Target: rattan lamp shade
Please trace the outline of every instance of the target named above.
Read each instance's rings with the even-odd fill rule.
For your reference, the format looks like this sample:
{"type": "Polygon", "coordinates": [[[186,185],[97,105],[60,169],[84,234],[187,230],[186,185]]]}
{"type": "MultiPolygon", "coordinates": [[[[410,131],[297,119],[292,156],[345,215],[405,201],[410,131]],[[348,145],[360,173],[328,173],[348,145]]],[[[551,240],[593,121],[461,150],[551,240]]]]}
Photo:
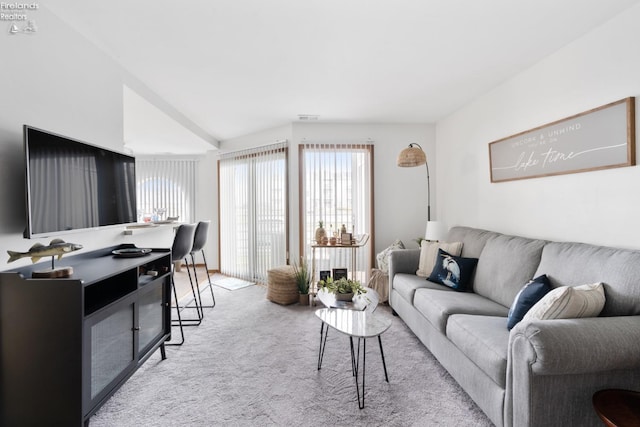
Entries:
{"type": "Polygon", "coordinates": [[[397,160],[397,166],[402,167],[413,167],[427,164],[426,163],[426,155],[424,151],[420,148],[411,144],[410,146],[402,150],[399,154],[397,160]]]}

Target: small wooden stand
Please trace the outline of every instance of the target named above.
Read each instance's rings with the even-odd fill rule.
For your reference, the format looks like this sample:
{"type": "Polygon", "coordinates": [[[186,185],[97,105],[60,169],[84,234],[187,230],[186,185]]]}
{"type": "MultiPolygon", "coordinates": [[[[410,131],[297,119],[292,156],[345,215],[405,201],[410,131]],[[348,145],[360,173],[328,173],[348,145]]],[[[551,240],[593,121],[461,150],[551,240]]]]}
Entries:
{"type": "Polygon", "coordinates": [[[32,273],[32,278],[67,278],[73,275],[73,267],[59,267],[57,268],[49,268],[44,270],[34,271],[32,273]]]}
{"type": "Polygon", "coordinates": [[[73,275],[73,267],[55,267],[55,256],[51,256],[51,267],[43,270],[33,271],[32,274],[32,278],[67,278],[73,275]]]}

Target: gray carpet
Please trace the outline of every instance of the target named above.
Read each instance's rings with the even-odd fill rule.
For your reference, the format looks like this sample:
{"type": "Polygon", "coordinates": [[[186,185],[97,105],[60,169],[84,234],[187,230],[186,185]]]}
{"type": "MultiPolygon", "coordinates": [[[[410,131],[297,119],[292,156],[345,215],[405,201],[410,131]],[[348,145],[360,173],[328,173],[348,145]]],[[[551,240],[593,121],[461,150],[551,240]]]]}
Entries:
{"type": "Polygon", "coordinates": [[[265,300],[266,290],[259,285],[233,291],[214,287],[217,303],[214,309],[206,309],[204,322],[200,326],[186,328],[186,345],[167,348],[168,360],[161,361],[159,352],[153,355],[91,419],[91,426],[214,426],[221,425],[244,426],[433,426],[492,426],[490,421],[408,329],[400,319],[392,316],[388,307],[381,305],[375,313],[392,319],[392,326],[382,337],[390,383],[385,382],[377,340],[368,340],[367,355],[366,407],[359,411],[351,368],[348,338],[332,330],[329,335],[322,370],[317,370],[320,322],[314,314],[315,307],[294,305],[281,306],[265,300]]]}

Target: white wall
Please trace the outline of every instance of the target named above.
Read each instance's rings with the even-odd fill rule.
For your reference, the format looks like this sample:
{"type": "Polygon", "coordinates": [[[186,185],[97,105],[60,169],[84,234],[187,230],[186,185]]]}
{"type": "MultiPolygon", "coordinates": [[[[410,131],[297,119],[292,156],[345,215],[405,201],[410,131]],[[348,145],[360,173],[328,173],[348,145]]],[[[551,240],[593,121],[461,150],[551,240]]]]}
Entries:
{"type": "MultiPolygon", "coordinates": [[[[43,6],[32,14],[38,25],[38,33],[10,35],[6,32],[0,33],[0,50],[3,58],[0,74],[2,93],[0,97],[0,203],[0,256],[5,256],[7,250],[26,251],[37,241],[47,245],[52,238],[26,240],[22,236],[25,224],[24,167],[22,140],[22,125],[27,124],[118,151],[123,151],[123,81],[132,86],[136,80],[110,58],[43,6]]],[[[137,231],[131,236],[123,235],[124,226],[94,231],[60,235],[64,240],[84,245],[82,252],[124,243],[135,243],[140,246],[169,247],[173,239],[172,227],[164,227],[152,230],[137,231]]],[[[0,259],[0,271],[32,263],[28,258],[9,264],[0,259]]],[[[213,210],[207,203],[203,208],[213,210]]],[[[203,180],[209,179],[204,172],[203,180]]]]}
{"type": "MultiPolygon", "coordinates": [[[[196,211],[196,220],[211,220],[205,252],[207,263],[209,269],[219,269],[218,256],[218,243],[219,239],[218,220],[218,181],[217,162],[218,156],[215,151],[209,151],[205,156],[200,158],[198,169],[196,211]]],[[[201,263],[199,254],[196,259],[196,263],[201,263]]]]}
{"type": "MultiPolygon", "coordinates": [[[[43,7],[37,11],[38,32],[30,35],[10,35],[5,32],[0,35],[0,50],[4,59],[0,68],[0,79],[3,83],[0,101],[0,182],[0,253],[5,255],[7,250],[25,251],[38,240],[47,245],[50,239],[26,240],[22,238],[25,223],[24,172],[22,145],[22,124],[28,124],[41,128],[116,150],[122,150],[122,85],[115,64],[43,7]]],[[[64,236],[65,240],[84,245],[85,250],[117,244],[122,241],[122,228],[97,232],[72,234],[64,236]]],[[[8,265],[0,259],[0,270],[31,263],[27,258],[8,265]]]]}
{"type": "Polygon", "coordinates": [[[626,97],[640,95],[640,57],[631,46],[640,38],[640,6],[636,6],[559,51],[438,123],[436,129],[438,165],[438,214],[450,225],[467,225],[525,236],[635,248],[640,248],[640,229],[637,225],[640,215],[639,166],[491,184],[489,173],[488,143],[495,140],[591,109],[626,97]]]}
{"type": "Polygon", "coordinates": [[[297,123],[226,141],[221,144],[221,150],[253,147],[272,143],[284,139],[289,140],[289,171],[290,259],[296,259],[299,255],[299,226],[298,145],[305,140],[309,142],[346,143],[373,141],[374,147],[374,196],[375,230],[370,231],[374,238],[374,254],[389,246],[395,239],[400,238],[410,247],[418,247],[412,240],[424,234],[426,222],[427,200],[426,173],[425,168],[397,168],[396,163],[397,154],[411,142],[419,143],[427,153],[432,179],[432,217],[435,204],[435,126],[423,124],[341,124],[321,123],[297,123]]]}
{"type": "MultiPolygon", "coordinates": [[[[375,145],[375,252],[379,252],[398,237],[411,247],[412,240],[424,233],[426,210],[426,178],[424,168],[399,169],[394,165],[398,152],[410,142],[420,143],[427,151],[432,179],[432,216],[450,225],[463,224],[535,237],[589,242],[636,248],[640,246],[640,227],[633,227],[640,213],[640,194],[636,190],[640,169],[635,167],[493,184],[489,181],[488,142],[562,118],[626,97],[640,95],[640,58],[628,46],[639,37],[640,5],[592,32],[439,122],[437,126],[425,125],[295,123],[222,143],[220,149],[253,147],[285,139],[290,140],[291,192],[291,256],[297,256],[298,222],[297,144],[303,140],[332,142],[373,140],[375,145]]],[[[21,125],[25,123],[118,150],[122,150],[122,83],[132,80],[117,64],[45,8],[37,11],[38,33],[30,35],[0,35],[0,48],[5,59],[0,70],[3,91],[0,120],[0,214],[0,250],[27,250],[35,241],[23,240],[24,208],[21,125]]],[[[140,232],[126,238],[119,228],[96,232],[67,235],[65,239],[85,245],[86,250],[130,241],[169,245],[171,233],[140,232]]],[[[198,217],[217,221],[217,154],[208,154],[200,171],[198,217]]],[[[215,225],[207,252],[211,268],[217,268],[217,229],[215,225]]],[[[11,268],[31,261],[23,260],[0,268],[11,268]]]]}

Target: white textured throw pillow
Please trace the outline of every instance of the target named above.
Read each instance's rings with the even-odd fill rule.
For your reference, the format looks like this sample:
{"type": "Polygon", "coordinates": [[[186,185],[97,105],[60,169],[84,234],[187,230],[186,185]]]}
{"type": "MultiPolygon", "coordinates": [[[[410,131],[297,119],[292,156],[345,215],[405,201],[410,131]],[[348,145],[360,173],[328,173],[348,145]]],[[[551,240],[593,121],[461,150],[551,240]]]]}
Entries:
{"type": "Polygon", "coordinates": [[[426,278],[430,276],[435,266],[438,254],[438,249],[441,249],[453,256],[460,256],[463,244],[462,242],[453,242],[449,243],[445,242],[431,242],[424,240],[421,243],[421,250],[420,254],[419,267],[415,275],[426,278]]]}
{"type": "Polygon", "coordinates": [[[560,319],[591,317],[597,317],[604,307],[605,303],[604,287],[602,283],[594,283],[596,284],[583,285],[574,287],[564,286],[559,287],[552,290],[548,293],[529,310],[524,317],[522,321],[533,320],[560,319]]]}
{"type": "Polygon", "coordinates": [[[406,248],[401,240],[396,240],[393,244],[385,249],[376,256],[377,263],[378,265],[378,269],[388,274],[389,268],[389,257],[391,250],[404,249],[406,248]]]}

